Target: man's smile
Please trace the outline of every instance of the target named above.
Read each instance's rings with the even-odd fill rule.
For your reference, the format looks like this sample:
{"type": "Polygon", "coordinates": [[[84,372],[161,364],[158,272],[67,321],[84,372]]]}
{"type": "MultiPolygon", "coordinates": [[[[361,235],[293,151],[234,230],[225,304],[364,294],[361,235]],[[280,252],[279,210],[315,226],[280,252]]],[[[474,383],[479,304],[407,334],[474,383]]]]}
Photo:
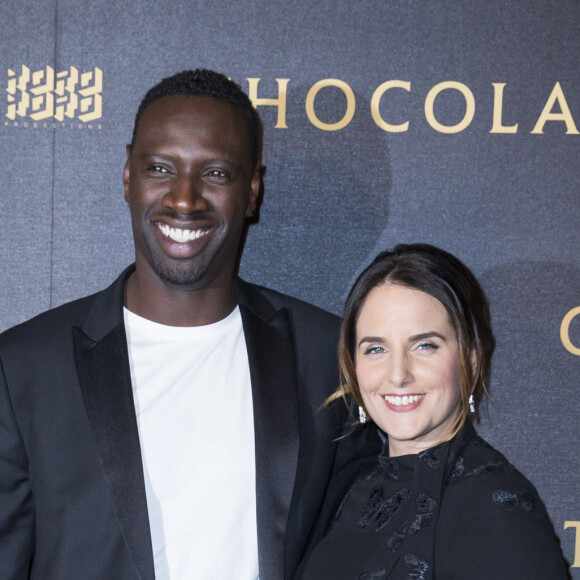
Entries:
{"type": "Polygon", "coordinates": [[[201,228],[191,229],[186,229],[171,227],[168,225],[163,223],[157,222],[157,226],[163,235],[178,243],[185,243],[189,241],[196,240],[208,234],[212,228],[206,226],[201,228]]]}

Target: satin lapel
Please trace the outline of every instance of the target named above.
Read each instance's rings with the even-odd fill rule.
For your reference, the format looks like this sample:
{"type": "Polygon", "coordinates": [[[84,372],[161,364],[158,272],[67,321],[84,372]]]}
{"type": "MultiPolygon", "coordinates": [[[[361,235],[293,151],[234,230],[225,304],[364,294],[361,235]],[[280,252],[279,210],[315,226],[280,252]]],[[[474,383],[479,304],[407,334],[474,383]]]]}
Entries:
{"type": "Polygon", "coordinates": [[[297,465],[299,442],[298,393],[295,351],[288,314],[285,309],[279,311],[268,321],[263,320],[244,305],[240,304],[251,375],[255,434],[257,515],[260,580],[276,580],[284,577],[284,560],[286,527],[297,465]]]}
{"type": "Polygon", "coordinates": [[[120,528],[139,578],[143,580],[153,580],[154,569],[141,454],[130,377],[126,338],[123,324],[119,323],[105,337],[98,341],[91,339],[80,328],[73,328],[73,337],[77,370],[85,406],[106,483],[114,505],[120,528]]]}

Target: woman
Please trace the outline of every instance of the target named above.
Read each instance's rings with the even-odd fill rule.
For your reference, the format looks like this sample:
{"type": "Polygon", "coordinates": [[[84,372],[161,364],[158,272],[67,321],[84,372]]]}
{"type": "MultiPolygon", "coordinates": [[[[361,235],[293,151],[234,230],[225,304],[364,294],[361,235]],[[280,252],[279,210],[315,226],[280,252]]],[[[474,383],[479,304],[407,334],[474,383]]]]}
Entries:
{"type": "Polygon", "coordinates": [[[487,301],[472,273],[455,257],[430,245],[399,245],[392,251],[382,252],[359,277],[347,299],[340,339],[339,356],[343,385],[333,398],[353,399],[372,421],[342,441],[347,447],[349,438],[380,435],[384,447],[378,458],[359,458],[333,478],[315,534],[297,575],[302,580],[378,579],[547,580],[567,578],[566,566],[550,520],[534,486],[497,451],[476,435],[468,415],[475,415],[489,384],[490,362],[494,346],[487,301]]]}

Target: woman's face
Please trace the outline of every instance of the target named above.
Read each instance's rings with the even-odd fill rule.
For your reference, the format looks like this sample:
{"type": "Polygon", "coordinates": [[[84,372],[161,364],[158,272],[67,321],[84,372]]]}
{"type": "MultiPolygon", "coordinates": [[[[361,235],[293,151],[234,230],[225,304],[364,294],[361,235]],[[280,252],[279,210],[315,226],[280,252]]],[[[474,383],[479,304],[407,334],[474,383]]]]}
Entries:
{"type": "Polygon", "coordinates": [[[389,436],[389,451],[391,456],[414,454],[437,444],[450,433],[460,412],[460,351],[456,334],[450,323],[444,306],[436,299],[424,292],[399,285],[386,284],[374,288],[363,303],[356,326],[355,364],[357,378],[364,403],[373,420],[389,436]]]}

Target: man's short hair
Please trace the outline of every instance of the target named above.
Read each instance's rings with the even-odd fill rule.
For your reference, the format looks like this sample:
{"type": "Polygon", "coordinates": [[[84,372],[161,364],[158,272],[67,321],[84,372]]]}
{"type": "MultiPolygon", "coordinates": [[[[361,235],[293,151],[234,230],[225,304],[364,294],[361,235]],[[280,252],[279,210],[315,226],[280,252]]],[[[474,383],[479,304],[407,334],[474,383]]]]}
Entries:
{"type": "Polygon", "coordinates": [[[203,69],[183,71],[172,76],[164,78],[161,82],[149,89],[139,106],[135,119],[131,143],[130,147],[133,148],[140,120],[147,107],[154,101],[166,96],[205,96],[220,101],[227,102],[243,111],[246,117],[249,134],[249,143],[253,170],[256,166],[258,161],[259,137],[259,131],[260,123],[258,114],[248,96],[243,92],[239,86],[224,75],[211,70],[203,69]]]}

